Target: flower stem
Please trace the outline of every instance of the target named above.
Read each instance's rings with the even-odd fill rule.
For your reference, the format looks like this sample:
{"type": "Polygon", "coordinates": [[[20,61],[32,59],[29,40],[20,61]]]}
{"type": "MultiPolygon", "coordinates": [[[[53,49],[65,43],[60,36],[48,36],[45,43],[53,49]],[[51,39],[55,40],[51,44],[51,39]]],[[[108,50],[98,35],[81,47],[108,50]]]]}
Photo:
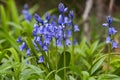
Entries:
{"type": "MultiPolygon", "coordinates": [[[[71,60],[72,68],[74,68],[74,26],[72,22],[72,49],[71,60]]],[[[74,72],[72,70],[72,77],[74,77],[74,72]]]]}
{"type": "Polygon", "coordinates": [[[65,41],[63,41],[64,43],[64,80],[66,80],[66,67],[65,69],[66,65],[66,56],[65,52],[66,46],[65,45],[65,41]]]}
{"type": "Polygon", "coordinates": [[[57,48],[58,50],[57,43],[57,38],[56,41],[56,54],[55,52],[56,56],[56,75],[57,73],[57,61],[58,63],[57,57],[58,59],[57,54],[57,48]]]}
{"type": "Polygon", "coordinates": [[[63,42],[64,54],[64,80],[66,80],[66,55],[65,53],[66,49],[65,38],[64,34],[65,36],[65,27],[63,30],[63,42]]]}
{"type": "Polygon", "coordinates": [[[109,70],[110,69],[110,65],[111,55],[111,46],[112,45],[108,44],[108,61],[107,70],[107,74],[109,70]]]}

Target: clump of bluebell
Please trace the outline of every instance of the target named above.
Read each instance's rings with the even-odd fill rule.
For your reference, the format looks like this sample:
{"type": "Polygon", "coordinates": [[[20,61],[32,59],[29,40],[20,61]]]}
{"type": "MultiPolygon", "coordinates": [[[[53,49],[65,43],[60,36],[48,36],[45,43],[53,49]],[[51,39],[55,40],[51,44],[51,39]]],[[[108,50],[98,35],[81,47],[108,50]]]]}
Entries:
{"type": "Polygon", "coordinates": [[[114,36],[117,32],[117,31],[112,25],[113,20],[111,16],[107,16],[106,19],[106,23],[101,24],[103,25],[103,26],[108,28],[108,36],[106,38],[106,43],[111,43],[112,44],[112,48],[118,48],[118,43],[114,40],[114,36]]]}
{"type": "MultiPolygon", "coordinates": [[[[67,46],[71,45],[71,43],[72,43],[70,39],[72,36],[73,32],[75,32],[79,31],[78,25],[76,23],[75,25],[73,21],[74,17],[74,12],[72,10],[68,12],[68,8],[66,7],[61,3],[58,5],[58,9],[60,13],[58,17],[54,15],[53,16],[49,16],[51,15],[47,12],[44,19],[43,19],[37,14],[34,15],[34,17],[36,21],[35,25],[34,23],[34,28],[32,34],[33,32],[33,38],[34,36],[33,42],[32,42],[36,49],[37,50],[39,51],[39,47],[41,47],[44,52],[47,52],[49,49],[50,45],[53,39],[55,41],[55,45],[58,46],[62,46],[63,44],[63,40],[64,42],[64,44],[67,46]]],[[[27,54],[30,55],[30,51],[31,51],[28,47],[26,43],[19,37],[17,41],[20,42],[22,42],[22,46],[21,44],[20,47],[19,47],[22,52],[27,46],[27,54]]],[[[44,60],[43,56],[40,56],[40,59],[37,61],[40,63],[42,63],[44,60]]],[[[74,39],[73,43],[76,44],[76,39],[74,39]]]]}

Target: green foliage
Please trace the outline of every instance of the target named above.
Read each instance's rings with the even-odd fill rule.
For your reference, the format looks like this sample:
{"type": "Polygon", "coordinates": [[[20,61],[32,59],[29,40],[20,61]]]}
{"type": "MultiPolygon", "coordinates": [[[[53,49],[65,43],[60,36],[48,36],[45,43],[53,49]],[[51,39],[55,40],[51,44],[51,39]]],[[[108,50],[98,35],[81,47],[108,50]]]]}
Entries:
{"type": "MultiPolygon", "coordinates": [[[[67,80],[119,80],[120,78],[120,60],[119,56],[113,55],[116,53],[111,53],[112,55],[110,66],[111,67],[109,73],[106,73],[106,68],[104,71],[104,63],[106,66],[107,62],[107,54],[105,54],[104,49],[105,44],[97,40],[92,40],[92,42],[87,42],[86,38],[85,37],[81,37],[81,41],[75,46],[74,59],[74,66],[73,68],[71,62],[72,46],[67,47],[67,49],[64,56],[63,48],[59,47],[56,53],[55,47],[56,48],[53,44],[52,44],[48,53],[42,51],[40,47],[39,46],[40,51],[39,52],[35,50],[34,46],[32,44],[32,38],[33,38],[32,34],[33,26],[35,21],[33,19],[30,23],[23,19],[23,15],[19,14],[16,6],[14,0],[5,0],[6,7],[1,4],[0,5],[0,54],[0,80],[63,80],[64,75],[67,75],[67,80]],[[16,42],[16,38],[17,40],[18,36],[22,36],[25,41],[30,48],[32,53],[32,57],[27,57],[24,52],[19,51],[18,45],[16,42]],[[41,53],[45,58],[45,62],[40,64],[41,63],[36,63],[39,58],[40,54],[37,53],[41,53]],[[66,69],[68,73],[64,74],[64,73],[64,69],[66,69]],[[64,61],[65,61],[66,64],[64,66],[64,61]],[[57,70],[56,67],[56,61],[57,63],[57,70]],[[72,76],[72,72],[74,73],[72,76]],[[57,59],[56,56],[55,56],[57,54],[57,59]],[[65,56],[65,60],[64,59],[65,56]]],[[[35,4],[29,11],[33,14],[39,6],[35,4]]],[[[48,12],[52,13],[57,9],[52,9],[48,12]]]]}

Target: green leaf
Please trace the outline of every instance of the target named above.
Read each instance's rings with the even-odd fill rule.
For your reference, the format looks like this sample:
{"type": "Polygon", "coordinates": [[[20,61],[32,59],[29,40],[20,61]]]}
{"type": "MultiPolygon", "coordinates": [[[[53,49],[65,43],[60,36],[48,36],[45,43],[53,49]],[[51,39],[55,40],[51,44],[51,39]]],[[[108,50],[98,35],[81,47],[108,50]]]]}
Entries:
{"type": "Polygon", "coordinates": [[[22,27],[20,25],[13,22],[8,22],[7,24],[16,28],[20,30],[22,30],[22,27]]]}
{"type": "Polygon", "coordinates": [[[82,74],[82,78],[80,79],[84,80],[88,80],[89,76],[89,73],[87,71],[83,71],[81,72],[82,74]]]}
{"type": "Polygon", "coordinates": [[[107,57],[104,55],[101,57],[97,58],[97,60],[95,60],[95,61],[92,65],[90,71],[90,75],[92,75],[96,72],[99,67],[100,69],[100,67],[105,59],[107,57]]]}
{"type": "Polygon", "coordinates": [[[0,6],[0,12],[1,16],[0,14],[2,20],[1,24],[2,24],[1,28],[5,31],[7,31],[7,27],[8,27],[6,23],[7,23],[8,19],[7,21],[7,17],[5,12],[5,8],[1,5],[0,6]]]}
{"type": "Polygon", "coordinates": [[[12,17],[12,19],[15,23],[19,24],[19,19],[18,15],[17,8],[15,4],[15,1],[13,0],[8,0],[7,5],[8,3],[8,7],[7,7],[11,14],[12,15],[8,14],[12,17]]]}
{"type": "MultiPolygon", "coordinates": [[[[60,58],[58,62],[58,69],[65,67],[64,62],[64,51],[60,56],[60,58]]],[[[65,54],[65,60],[66,58],[65,62],[66,60],[65,64],[66,62],[66,67],[68,67],[70,63],[70,59],[71,57],[70,53],[66,51],[65,54]]],[[[63,76],[67,74],[64,74],[64,70],[62,70],[58,72],[58,74],[62,79],[63,77],[63,76]]],[[[68,70],[68,69],[67,68],[67,70],[68,70]]]]}
{"type": "Polygon", "coordinates": [[[105,75],[101,75],[97,76],[100,77],[96,80],[120,80],[120,77],[116,75],[112,74],[103,74],[105,75]]]}
{"type": "Polygon", "coordinates": [[[8,48],[10,49],[6,49],[1,53],[0,54],[0,61],[1,61],[3,57],[4,59],[5,54],[6,55],[9,51],[13,57],[15,61],[19,63],[20,61],[19,55],[14,48],[8,48]]]}
{"type": "Polygon", "coordinates": [[[69,76],[69,80],[77,80],[71,76],[69,76]]]}
{"type": "Polygon", "coordinates": [[[55,80],[62,80],[59,76],[55,74],[55,80]]]}
{"type": "Polygon", "coordinates": [[[15,61],[20,63],[19,52],[18,54],[14,48],[10,48],[6,50],[10,51],[13,56],[13,57],[15,61]]]}

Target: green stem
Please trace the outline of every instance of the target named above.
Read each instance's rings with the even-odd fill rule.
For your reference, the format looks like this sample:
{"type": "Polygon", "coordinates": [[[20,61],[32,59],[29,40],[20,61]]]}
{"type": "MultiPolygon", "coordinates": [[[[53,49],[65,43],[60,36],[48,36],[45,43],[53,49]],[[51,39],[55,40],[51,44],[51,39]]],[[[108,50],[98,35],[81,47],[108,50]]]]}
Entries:
{"type": "Polygon", "coordinates": [[[66,67],[65,69],[66,65],[66,56],[65,51],[66,47],[65,44],[65,40],[64,43],[64,80],[66,80],[66,67]]]}
{"type": "Polygon", "coordinates": [[[107,74],[110,68],[110,64],[111,56],[111,45],[109,43],[108,48],[108,63],[107,68],[108,66],[107,70],[107,74]]]}
{"type": "Polygon", "coordinates": [[[65,33],[65,27],[63,30],[63,42],[64,54],[64,80],[66,80],[66,67],[65,69],[66,65],[66,53],[65,55],[66,47],[64,35],[65,33]]]}
{"type": "MultiPolygon", "coordinates": [[[[72,68],[74,68],[74,26],[72,22],[72,49],[71,60],[72,68]]],[[[74,77],[74,72],[72,70],[72,77],[74,77]]]]}
{"type": "Polygon", "coordinates": [[[58,58],[57,55],[57,48],[58,50],[57,45],[57,38],[56,41],[56,54],[55,52],[56,56],[56,75],[57,73],[57,61],[58,63],[57,58],[58,58]]]}

